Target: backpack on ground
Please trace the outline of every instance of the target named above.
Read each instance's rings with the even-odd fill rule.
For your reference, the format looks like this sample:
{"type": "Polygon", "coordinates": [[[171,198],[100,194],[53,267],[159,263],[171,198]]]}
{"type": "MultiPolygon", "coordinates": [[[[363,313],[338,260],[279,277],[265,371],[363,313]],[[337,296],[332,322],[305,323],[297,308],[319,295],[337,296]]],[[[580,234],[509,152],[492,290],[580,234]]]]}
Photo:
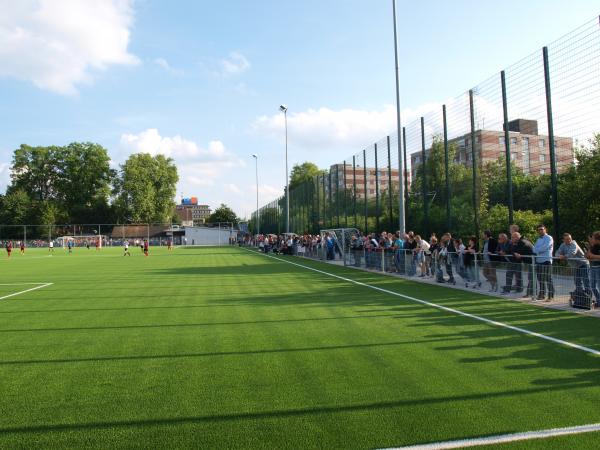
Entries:
{"type": "Polygon", "coordinates": [[[592,299],[592,293],[587,291],[578,286],[574,291],[570,293],[570,306],[575,308],[586,309],[590,310],[596,306],[594,301],[592,299]]]}

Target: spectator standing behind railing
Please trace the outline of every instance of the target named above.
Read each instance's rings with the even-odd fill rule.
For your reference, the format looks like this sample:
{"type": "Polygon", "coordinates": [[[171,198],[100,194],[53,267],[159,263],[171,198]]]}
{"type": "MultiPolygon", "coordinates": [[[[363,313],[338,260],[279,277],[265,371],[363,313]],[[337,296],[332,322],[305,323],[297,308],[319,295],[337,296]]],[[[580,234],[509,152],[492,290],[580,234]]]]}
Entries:
{"type": "Polygon", "coordinates": [[[569,233],[563,233],[563,241],[559,247],[555,252],[555,256],[561,260],[567,262],[567,265],[575,270],[574,278],[576,289],[584,290],[589,294],[591,294],[589,271],[589,261],[585,258],[585,254],[576,241],[574,241],[569,233]]]}
{"type": "Polygon", "coordinates": [[[456,251],[454,246],[454,242],[452,236],[449,232],[442,235],[442,245],[446,248],[440,252],[445,253],[444,258],[446,271],[449,277],[447,282],[451,284],[456,284],[453,273],[452,267],[454,257],[457,261],[456,255],[456,251]]]}
{"type": "Polygon", "coordinates": [[[432,253],[432,256],[436,262],[436,267],[435,274],[437,283],[445,283],[446,281],[443,275],[443,267],[445,267],[450,277],[452,273],[450,264],[448,260],[448,248],[449,236],[447,232],[446,234],[442,235],[441,239],[437,246],[432,253]],[[448,272],[448,267],[450,267],[450,271],[448,272]]]}
{"type": "Polygon", "coordinates": [[[328,231],[325,236],[326,254],[326,259],[329,260],[334,260],[335,257],[334,252],[334,242],[332,237],[328,231]]]}
{"type": "Polygon", "coordinates": [[[456,269],[458,274],[463,280],[467,280],[466,268],[465,267],[464,253],[466,248],[461,238],[456,238],[453,240],[454,244],[456,259],[453,259],[453,264],[456,269]]]}
{"type": "Polygon", "coordinates": [[[399,274],[405,274],[405,269],[404,246],[404,241],[402,238],[400,231],[396,231],[395,238],[393,245],[394,251],[394,263],[399,274]]]}
{"type": "Polygon", "coordinates": [[[415,257],[414,252],[417,246],[417,244],[414,238],[414,231],[409,231],[406,237],[404,246],[405,252],[408,258],[408,262],[407,275],[412,276],[416,275],[416,261],[415,257]]]}
{"type": "Polygon", "coordinates": [[[600,231],[597,231],[589,236],[589,243],[590,247],[586,254],[587,259],[590,261],[591,271],[591,285],[592,291],[596,300],[596,304],[600,305],[600,231]]]}
{"type": "Polygon", "coordinates": [[[497,252],[498,241],[492,237],[492,233],[489,229],[484,232],[484,240],[482,252],[483,260],[483,275],[490,284],[490,292],[494,292],[498,290],[497,274],[495,264],[494,266],[496,250],[497,252]]]}
{"type": "Polygon", "coordinates": [[[355,234],[353,234],[350,245],[354,260],[354,267],[361,267],[362,263],[363,255],[363,243],[361,237],[355,234]]]}
{"type": "Polygon", "coordinates": [[[536,300],[544,300],[546,289],[547,288],[548,294],[547,301],[553,300],[554,296],[554,288],[552,276],[553,239],[547,232],[547,230],[544,224],[538,224],[537,231],[539,236],[534,246],[535,259],[539,292],[536,300]]]}
{"type": "MultiPolygon", "coordinates": [[[[533,252],[533,245],[529,241],[522,237],[519,232],[512,232],[510,244],[507,246],[505,254],[507,255],[509,265],[506,274],[506,284],[501,292],[506,295],[512,290],[518,293],[523,292],[522,267],[523,263],[531,265],[533,252]],[[516,283],[513,288],[512,284],[513,277],[516,283]]],[[[525,297],[533,295],[533,272],[529,270],[529,274],[527,291],[525,297]]]]}
{"type": "Polygon", "coordinates": [[[481,284],[479,276],[479,272],[477,268],[477,264],[476,260],[478,251],[477,238],[474,236],[469,238],[467,247],[465,249],[463,255],[465,268],[465,272],[466,278],[465,287],[469,287],[469,283],[473,283],[471,287],[475,288],[479,288],[481,284]]]}

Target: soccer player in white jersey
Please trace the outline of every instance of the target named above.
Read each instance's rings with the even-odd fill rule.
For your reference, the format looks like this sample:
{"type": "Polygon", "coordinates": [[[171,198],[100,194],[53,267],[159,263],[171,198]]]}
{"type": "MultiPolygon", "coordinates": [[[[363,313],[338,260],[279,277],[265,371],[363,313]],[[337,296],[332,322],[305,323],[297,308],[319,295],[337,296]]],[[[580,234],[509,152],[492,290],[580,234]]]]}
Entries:
{"type": "Polygon", "coordinates": [[[124,246],[124,256],[131,256],[129,249],[129,242],[127,241],[125,241],[124,246]]]}

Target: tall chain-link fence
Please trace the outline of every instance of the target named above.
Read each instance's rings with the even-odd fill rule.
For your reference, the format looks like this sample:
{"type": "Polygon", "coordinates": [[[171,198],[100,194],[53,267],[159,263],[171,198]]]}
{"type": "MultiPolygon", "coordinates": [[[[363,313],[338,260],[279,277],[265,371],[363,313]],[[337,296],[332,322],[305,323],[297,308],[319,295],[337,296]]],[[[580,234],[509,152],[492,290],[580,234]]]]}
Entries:
{"type": "MultiPolygon", "coordinates": [[[[482,230],[503,231],[512,223],[518,223],[524,232],[533,236],[537,222],[545,222],[555,237],[568,230],[581,240],[593,228],[600,228],[600,207],[592,205],[594,181],[584,169],[580,155],[598,155],[600,149],[600,74],[600,19],[594,19],[491,77],[460,95],[436,106],[420,118],[404,125],[400,136],[392,134],[338,163],[311,180],[290,189],[290,232],[314,234],[325,228],[355,227],[364,233],[392,231],[398,229],[399,187],[402,170],[405,175],[406,229],[418,231],[423,235],[450,231],[461,236],[480,235],[482,230]]],[[[286,230],[285,195],[255,211],[250,222],[251,230],[255,232],[258,218],[261,233],[278,233],[286,230]]],[[[447,70],[464,70],[456,67],[440,68],[440,76],[447,70]]]]}

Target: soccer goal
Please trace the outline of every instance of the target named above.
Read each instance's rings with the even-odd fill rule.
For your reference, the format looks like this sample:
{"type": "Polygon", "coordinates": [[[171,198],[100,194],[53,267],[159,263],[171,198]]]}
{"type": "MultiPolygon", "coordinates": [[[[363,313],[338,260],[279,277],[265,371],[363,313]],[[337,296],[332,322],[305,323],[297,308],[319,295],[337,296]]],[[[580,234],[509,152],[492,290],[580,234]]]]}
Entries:
{"type": "Polygon", "coordinates": [[[361,235],[359,230],[355,228],[337,228],[335,229],[325,229],[320,231],[321,239],[321,259],[333,261],[341,261],[344,265],[351,264],[352,250],[355,246],[355,242],[359,239],[361,235]]]}
{"type": "Polygon", "coordinates": [[[96,243],[98,243],[98,247],[101,248],[105,246],[108,241],[108,236],[104,235],[74,235],[69,236],[61,236],[56,239],[57,244],[63,248],[67,248],[70,241],[74,247],[96,247],[96,243]]]}

